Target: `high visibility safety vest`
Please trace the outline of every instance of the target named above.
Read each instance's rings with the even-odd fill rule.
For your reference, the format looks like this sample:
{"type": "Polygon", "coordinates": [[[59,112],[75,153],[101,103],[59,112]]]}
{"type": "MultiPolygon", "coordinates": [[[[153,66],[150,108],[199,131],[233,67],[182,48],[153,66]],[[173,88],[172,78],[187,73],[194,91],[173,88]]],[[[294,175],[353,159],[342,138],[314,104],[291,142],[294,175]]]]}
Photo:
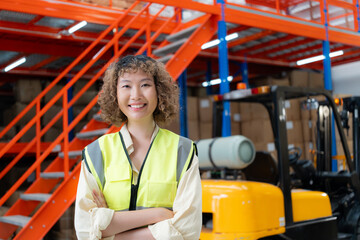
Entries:
{"type": "Polygon", "coordinates": [[[155,207],[163,207],[171,209],[176,195],[178,184],[183,175],[190,166],[196,151],[195,144],[190,140],[164,129],[160,128],[156,136],[153,140],[146,155],[139,172],[137,184],[133,184],[132,167],[131,161],[125,146],[123,138],[120,132],[104,135],[83,149],[83,158],[89,171],[93,174],[99,186],[102,191],[109,208],[116,211],[131,210],[137,210],[155,207]]]}

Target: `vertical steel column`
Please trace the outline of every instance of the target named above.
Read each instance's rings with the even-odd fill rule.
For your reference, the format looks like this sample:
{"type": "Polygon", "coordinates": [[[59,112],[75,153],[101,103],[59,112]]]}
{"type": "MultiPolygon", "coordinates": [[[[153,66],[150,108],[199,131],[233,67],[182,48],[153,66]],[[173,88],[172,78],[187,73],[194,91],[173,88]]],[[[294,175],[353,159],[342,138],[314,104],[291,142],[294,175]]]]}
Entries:
{"type": "MultiPolygon", "coordinates": [[[[221,4],[221,19],[218,23],[218,37],[220,41],[218,46],[219,60],[219,73],[221,81],[220,86],[220,94],[224,94],[230,92],[230,85],[227,79],[229,75],[228,64],[228,52],[226,38],[225,40],[226,34],[226,26],[224,12],[225,3],[224,0],[218,0],[216,2],[221,4]]],[[[223,113],[222,130],[222,137],[230,136],[231,134],[230,104],[228,101],[224,101],[223,107],[224,107],[223,113]]]]}
{"type": "MultiPolygon", "coordinates": [[[[330,46],[328,32],[328,10],[327,1],[323,0],[324,24],[325,28],[326,40],[322,42],[323,48],[323,53],[324,57],[325,57],[323,61],[324,69],[324,83],[325,89],[330,90],[331,92],[332,88],[331,65],[330,54],[330,46]]],[[[332,156],[336,156],[337,154],[336,146],[335,125],[333,113],[332,114],[331,124],[332,148],[331,146],[332,152],[332,156]]],[[[337,160],[332,160],[332,171],[336,172],[338,168],[337,164],[337,160]]]]}
{"type": "Polygon", "coordinates": [[[207,94],[207,95],[211,95],[212,93],[212,88],[210,84],[212,74],[211,67],[212,63],[211,65],[211,60],[208,60],[207,64],[206,79],[206,80],[208,84],[206,88],[207,94]]]}
{"type": "Polygon", "coordinates": [[[248,65],[246,59],[245,57],[245,59],[241,64],[241,70],[242,78],[242,82],[246,84],[246,88],[249,88],[248,73],[248,65]]]}
{"type": "Polygon", "coordinates": [[[360,15],[359,4],[359,0],[356,0],[356,9],[357,15],[356,13],[357,23],[358,23],[357,26],[358,27],[357,31],[360,32],[360,15]]]}
{"type": "Polygon", "coordinates": [[[180,135],[184,137],[188,137],[188,133],[187,114],[187,83],[186,85],[187,77],[187,73],[186,68],[183,73],[180,76],[178,80],[179,87],[180,93],[180,97],[179,101],[180,105],[180,135]]]}

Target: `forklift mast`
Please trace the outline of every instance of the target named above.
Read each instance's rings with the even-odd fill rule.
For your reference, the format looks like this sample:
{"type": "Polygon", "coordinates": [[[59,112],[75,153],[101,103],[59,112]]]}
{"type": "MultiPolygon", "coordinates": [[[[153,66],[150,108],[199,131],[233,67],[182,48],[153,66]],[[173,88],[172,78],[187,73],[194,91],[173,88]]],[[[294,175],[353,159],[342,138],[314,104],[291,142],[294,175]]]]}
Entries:
{"type": "Polygon", "coordinates": [[[347,113],[352,113],[352,120],[353,126],[352,130],[353,134],[353,160],[355,168],[356,173],[357,172],[358,176],[360,176],[360,155],[359,126],[360,128],[359,120],[360,98],[360,97],[350,97],[346,98],[343,98],[343,108],[341,116],[343,121],[342,121],[344,129],[345,128],[349,128],[348,123],[347,124],[349,114],[347,113]]]}

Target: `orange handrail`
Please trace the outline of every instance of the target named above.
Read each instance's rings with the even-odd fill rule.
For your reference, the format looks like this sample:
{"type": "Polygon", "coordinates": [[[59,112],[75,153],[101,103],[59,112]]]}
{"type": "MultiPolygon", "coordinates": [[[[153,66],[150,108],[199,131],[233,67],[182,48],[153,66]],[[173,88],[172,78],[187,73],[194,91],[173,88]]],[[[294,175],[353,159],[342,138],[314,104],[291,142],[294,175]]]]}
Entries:
{"type": "MultiPolygon", "coordinates": [[[[92,59],[71,81],[70,80],[66,86],[49,101],[40,112],[38,112],[34,118],[27,124],[25,126],[5,147],[1,149],[0,154],[1,158],[16,142],[35,122],[39,120],[42,115],[60,98],[64,91],[66,91],[74,84],[76,80],[80,78],[81,74],[85,73],[90,66],[89,65],[97,61],[105,51],[103,51],[97,54],[96,53],[96,58],[92,59]],[[84,71],[85,67],[87,69],[84,71]]],[[[0,179],[20,160],[33,145],[37,141],[31,141],[24,150],[19,153],[10,163],[7,167],[0,172],[0,179]]],[[[98,73],[96,75],[97,79],[93,78],[69,103],[69,106],[72,106],[80,97],[80,96],[102,75],[98,73]]],[[[38,101],[50,90],[49,88],[52,84],[52,83],[27,106],[20,114],[24,115],[27,108],[29,108],[38,101]]],[[[48,124],[41,133],[37,137],[40,139],[61,116],[62,111],[54,117],[48,124]]],[[[109,28],[104,31],[95,42],[100,42],[102,38],[107,35],[103,33],[109,33],[114,26],[112,23],[109,28]]],[[[127,30],[130,24],[128,24],[124,31],[118,33],[116,40],[127,30]]],[[[65,72],[69,72],[69,67],[77,64],[74,64],[75,60],[71,65],[64,70],[65,72]]],[[[118,24],[125,16],[121,16],[116,22],[118,24]]],[[[113,43],[114,39],[106,44],[110,48],[111,43],[113,43]]],[[[12,121],[15,122],[19,120],[19,116],[12,121]]],[[[94,48],[93,43],[87,48],[94,48]]],[[[60,80],[61,78],[57,77],[54,81],[60,80]]],[[[11,122],[8,126],[10,128],[13,126],[11,122]]],[[[136,5],[136,1],[133,7],[128,9],[130,10],[136,5]]],[[[84,51],[88,53],[88,49],[84,51]]],[[[59,75],[63,77],[63,73],[59,75]]],[[[5,127],[4,131],[7,129],[5,127]]]]}
{"type": "MultiPolygon", "coordinates": [[[[0,206],[7,200],[24,181],[34,170],[35,168],[39,168],[41,163],[49,154],[56,145],[60,143],[60,141],[64,139],[64,155],[68,157],[68,141],[67,139],[68,133],[85,115],[97,102],[97,96],[93,99],[77,117],[69,124],[67,122],[67,110],[101,75],[105,72],[107,65],[104,65],[101,69],[83,88],[69,103],[67,100],[67,91],[72,84],[80,77],[80,74],[85,73],[85,71],[81,71],[77,74],[74,77],[40,112],[40,115],[45,111],[47,106],[54,104],[63,94],[63,108],[44,128],[40,133],[39,139],[63,114],[63,131],[56,139],[41,155],[29,169],[24,174],[7,192],[0,200],[0,206]]],[[[115,43],[118,39],[127,29],[130,26],[131,22],[129,22],[127,28],[125,27],[109,42],[104,47],[95,57],[99,57],[109,49],[111,45],[115,43]]],[[[128,42],[126,45],[111,58],[109,62],[113,61],[117,58],[129,47],[131,43],[135,41],[141,32],[145,30],[147,26],[145,26],[139,30],[140,33],[135,34],[128,42]]],[[[64,158],[64,166],[65,176],[68,176],[68,159],[64,158]]],[[[7,166],[0,174],[0,179],[10,168],[7,166]]],[[[157,18],[161,11],[160,11],[147,23],[150,24],[157,18]]],[[[145,10],[150,6],[148,5],[133,18],[139,17],[142,13],[145,10]]],[[[18,155],[23,155],[31,147],[27,147],[18,155]]],[[[18,161],[21,158],[17,156],[9,165],[14,165],[14,160],[18,161]]],[[[27,146],[32,146],[36,141],[34,138],[27,146]]],[[[31,120],[29,124],[39,118],[40,116],[38,116],[31,120]]],[[[84,67],[90,66],[90,62],[84,67]]]]}
{"type": "MultiPolygon", "coordinates": [[[[3,131],[0,132],[0,138],[4,136],[30,109],[35,106],[36,103],[43,97],[64,77],[68,74],[71,69],[72,69],[103,39],[104,39],[107,34],[123,20],[126,16],[140,1],[136,1],[119,19],[108,27],[105,31],[101,33],[99,37],[78,57],[56,78],[46,88],[18,115],[5,127],[3,131]]],[[[34,124],[34,122],[31,124],[27,124],[8,144],[8,145],[1,149],[0,154],[0,159],[5,152],[23,136],[26,131],[34,124]]],[[[61,94],[59,94],[57,99],[56,96],[48,103],[52,102],[55,103],[59,99],[61,94]],[[56,99],[54,102],[55,97],[56,99]]],[[[36,117],[41,117],[37,115],[39,114],[37,112],[36,117]]]]}

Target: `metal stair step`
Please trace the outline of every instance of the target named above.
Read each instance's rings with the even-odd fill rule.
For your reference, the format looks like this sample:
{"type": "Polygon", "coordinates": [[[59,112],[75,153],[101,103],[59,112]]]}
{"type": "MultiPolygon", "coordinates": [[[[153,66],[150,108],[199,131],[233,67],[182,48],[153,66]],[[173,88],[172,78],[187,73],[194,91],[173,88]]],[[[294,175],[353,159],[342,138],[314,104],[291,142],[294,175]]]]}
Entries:
{"type": "Polygon", "coordinates": [[[102,119],[100,114],[94,114],[93,117],[93,119],[100,122],[104,122],[104,120],[102,119]]]}
{"type": "Polygon", "coordinates": [[[170,53],[173,53],[181,47],[187,40],[187,38],[185,38],[169,44],[161,48],[155,49],[153,52],[154,55],[159,56],[164,56],[170,53]]]}
{"type": "MultiPolygon", "coordinates": [[[[82,155],[82,151],[80,150],[76,150],[78,151],[70,151],[68,152],[69,158],[76,158],[82,155]]],[[[58,155],[58,157],[63,158],[64,158],[64,152],[60,152],[58,155]]]]}
{"type": "Polygon", "coordinates": [[[41,174],[40,172],[40,177],[44,179],[51,179],[64,178],[64,172],[42,172],[41,174]]]}
{"type": "Polygon", "coordinates": [[[174,55],[175,54],[169,54],[171,55],[167,55],[159,59],[157,59],[158,61],[164,63],[164,64],[170,60],[174,55]]]}
{"type": "Polygon", "coordinates": [[[170,42],[174,42],[178,40],[184,38],[188,38],[199,26],[200,28],[200,24],[197,24],[182,30],[173,34],[167,36],[166,39],[166,40],[170,42]]]}
{"type": "Polygon", "coordinates": [[[39,193],[27,193],[29,194],[24,193],[26,194],[21,194],[20,197],[22,200],[34,201],[45,202],[51,197],[51,194],[39,193]]]}
{"type": "Polygon", "coordinates": [[[91,130],[93,131],[81,132],[76,134],[76,137],[80,139],[92,139],[93,137],[97,137],[103,135],[107,133],[109,129],[107,128],[103,128],[105,129],[91,130]]]}
{"type": "Polygon", "coordinates": [[[6,216],[0,217],[0,222],[2,222],[18,226],[23,227],[30,221],[31,217],[19,215],[14,215],[10,216],[6,216]]]}

